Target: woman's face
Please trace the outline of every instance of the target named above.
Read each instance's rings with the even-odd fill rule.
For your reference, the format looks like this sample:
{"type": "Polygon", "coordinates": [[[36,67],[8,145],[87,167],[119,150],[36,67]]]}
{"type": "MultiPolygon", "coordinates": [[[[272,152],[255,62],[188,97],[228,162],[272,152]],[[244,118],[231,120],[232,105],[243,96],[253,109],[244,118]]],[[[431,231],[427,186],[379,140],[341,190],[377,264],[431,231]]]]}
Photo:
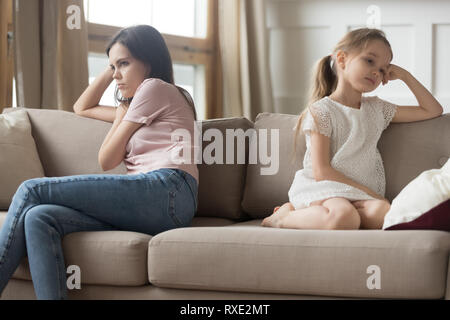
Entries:
{"type": "Polygon", "coordinates": [[[119,90],[123,98],[129,98],[133,97],[138,87],[150,74],[150,68],[141,61],[134,58],[126,47],[120,43],[115,43],[111,48],[109,52],[109,60],[110,66],[114,72],[113,77],[116,81],[119,90]]]}
{"type": "Polygon", "coordinates": [[[344,78],[353,88],[359,92],[370,92],[376,89],[382,81],[391,60],[391,53],[389,48],[381,40],[375,40],[370,42],[364,50],[356,54],[350,54],[344,64],[345,66],[342,71],[344,78]]]}

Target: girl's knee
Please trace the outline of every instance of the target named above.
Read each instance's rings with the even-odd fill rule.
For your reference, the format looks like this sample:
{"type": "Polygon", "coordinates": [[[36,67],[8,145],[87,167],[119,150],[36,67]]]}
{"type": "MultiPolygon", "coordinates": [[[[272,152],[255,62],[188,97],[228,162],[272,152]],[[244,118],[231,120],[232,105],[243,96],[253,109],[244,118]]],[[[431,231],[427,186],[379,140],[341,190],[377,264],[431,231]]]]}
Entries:
{"type": "Polygon", "coordinates": [[[387,201],[378,201],[366,211],[363,217],[361,227],[365,229],[381,229],[383,225],[385,217],[391,206],[387,201]]]}
{"type": "Polygon", "coordinates": [[[361,219],[357,210],[348,200],[344,199],[339,199],[339,200],[328,202],[327,205],[329,212],[327,224],[327,229],[336,230],[352,230],[359,229],[361,224],[361,219]]]}

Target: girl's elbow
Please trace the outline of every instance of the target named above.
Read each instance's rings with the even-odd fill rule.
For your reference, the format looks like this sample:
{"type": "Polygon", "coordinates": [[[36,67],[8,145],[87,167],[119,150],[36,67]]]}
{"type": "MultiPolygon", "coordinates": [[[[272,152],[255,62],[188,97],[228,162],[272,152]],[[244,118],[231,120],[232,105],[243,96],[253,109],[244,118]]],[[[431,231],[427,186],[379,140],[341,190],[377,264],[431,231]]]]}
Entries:
{"type": "Polygon", "coordinates": [[[314,178],[316,182],[319,182],[325,180],[329,180],[329,178],[332,174],[333,169],[330,165],[330,167],[324,167],[318,168],[314,170],[313,171],[314,178]]]}
{"type": "Polygon", "coordinates": [[[320,182],[320,181],[324,180],[324,178],[322,172],[314,171],[313,173],[314,179],[316,182],[320,182]]]}

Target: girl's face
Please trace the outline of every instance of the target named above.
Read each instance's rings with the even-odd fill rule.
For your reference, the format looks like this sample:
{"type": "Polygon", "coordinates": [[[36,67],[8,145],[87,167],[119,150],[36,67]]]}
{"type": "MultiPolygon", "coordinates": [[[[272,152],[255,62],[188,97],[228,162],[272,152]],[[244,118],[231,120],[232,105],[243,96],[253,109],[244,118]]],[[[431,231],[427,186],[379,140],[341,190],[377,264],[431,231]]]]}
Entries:
{"type": "Polygon", "coordinates": [[[346,59],[337,58],[338,64],[341,68],[341,75],[346,82],[355,90],[362,93],[375,90],[381,83],[392,58],[390,49],[381,40],[374,40],[369,43],[365,49],[358,53],[349,54],[346,59]]]}
{"type": "Polygon", "coordinates": [[[111,48],[109,52],[109,57],[110,67],[114,70],[113,77],[116,81],[119,90],[123,98],[129,98],[133,97],[138,87],[150,74],[150,68],[141,61],[134,58],[126,47],[120,43],[115,43],[111,48]]]}

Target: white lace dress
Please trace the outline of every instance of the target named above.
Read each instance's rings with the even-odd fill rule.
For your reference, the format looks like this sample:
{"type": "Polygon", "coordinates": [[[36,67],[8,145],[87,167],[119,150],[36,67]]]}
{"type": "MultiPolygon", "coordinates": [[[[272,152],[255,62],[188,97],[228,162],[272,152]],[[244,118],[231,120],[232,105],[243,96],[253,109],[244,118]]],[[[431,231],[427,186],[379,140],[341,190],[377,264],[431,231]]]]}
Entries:
{"type": "Polygon", "coordinates": [[[352,201],[374,199],[365,192],[347,184],[329,180],[316,181],[313,175],[311,157],[310,131],[316,131],[330,138],[330,150],[331,166],[353,180],[369,188],[380,195],[385,196],[385,173],[382,158],[377,148],[377,144],[383,130],[387,128],[395,114],[397,106],[381,99],[376,96],[370,97],[362,96],[360,109],[348,107],[326,97],[314,103],[306,114],[302,126],[305,136],[307,149],[303,160],[303,169],[297,171],[288,194],[289,200],[296,209],[309,207],[312,202],[334,197],[342,197],[352,201]],[[312,112],[318,123],[313,120],[312,112]]]}

